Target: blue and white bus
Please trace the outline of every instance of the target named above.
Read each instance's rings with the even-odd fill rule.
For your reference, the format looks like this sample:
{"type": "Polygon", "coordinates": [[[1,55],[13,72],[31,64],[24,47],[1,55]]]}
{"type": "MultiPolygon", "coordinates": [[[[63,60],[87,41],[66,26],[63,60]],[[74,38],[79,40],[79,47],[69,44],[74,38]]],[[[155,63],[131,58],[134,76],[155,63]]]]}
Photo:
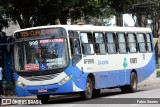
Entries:
{"type": "Polygon", "coordinates": [[[14,53],[14,76],[16,84],[16,92],[18,96],[25,96],[36,95],[38,99],[42,100],[42,102],[46,102],[49,100],[49,96],[52,95],[78,92],[84,99],[89,99],[100,94],[100,89],[117,87],[121,88],[122,92],[135,92],[137,89],[137,84],[141,82],[147,78],[152,74],[155,69],[155,56],[152,32],[150,28],[122,27],[107,27],[101,26],[79,25],[54,25],[50,26],[46,26],[29,28],[15,31],[14,36],[14,43],[13,47],[14,53]]]}

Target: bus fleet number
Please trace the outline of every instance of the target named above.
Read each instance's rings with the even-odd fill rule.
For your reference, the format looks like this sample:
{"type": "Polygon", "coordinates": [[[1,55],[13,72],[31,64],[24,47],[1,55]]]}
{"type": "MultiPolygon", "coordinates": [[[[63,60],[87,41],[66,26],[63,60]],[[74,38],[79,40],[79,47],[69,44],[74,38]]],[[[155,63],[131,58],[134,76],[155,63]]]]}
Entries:
{"type": "Polygon", "coordinates": [[[130,58],[130,63],[132,64],[137,63],[137,58],[130,58]]]}

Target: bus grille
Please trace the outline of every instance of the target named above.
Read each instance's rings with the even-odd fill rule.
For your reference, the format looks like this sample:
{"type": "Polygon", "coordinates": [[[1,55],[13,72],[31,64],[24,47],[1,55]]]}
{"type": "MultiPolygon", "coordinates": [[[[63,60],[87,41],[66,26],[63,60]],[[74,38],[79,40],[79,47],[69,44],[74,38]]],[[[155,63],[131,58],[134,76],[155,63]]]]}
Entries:
{"type": "Polygon", "coordinates": [[[25,77],[24,78],[31,81],[40,81],[49,80],[53,79],[59,75],[61,73],[55,73],[57,74],[45,75],[41,76],[37,76],[25,77]]]}

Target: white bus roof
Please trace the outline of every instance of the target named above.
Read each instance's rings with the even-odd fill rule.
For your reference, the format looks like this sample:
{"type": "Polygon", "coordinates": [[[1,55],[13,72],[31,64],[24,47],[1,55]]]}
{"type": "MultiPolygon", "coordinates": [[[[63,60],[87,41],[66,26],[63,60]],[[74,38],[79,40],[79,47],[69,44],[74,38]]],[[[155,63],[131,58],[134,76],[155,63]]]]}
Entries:
{"type": "Polygon", "coordinates": [[[14,33],[27,30],[41,29],[46,28],[62,27],[68,30],[84,31],[99,31],[114,32],[152,32],[150,28],[134,27],[125,27],[109,26],[101,26],[85,25],[46,25],[48,26],[43,26],[35,27],[27,28],[15,31],[14,33]]]}

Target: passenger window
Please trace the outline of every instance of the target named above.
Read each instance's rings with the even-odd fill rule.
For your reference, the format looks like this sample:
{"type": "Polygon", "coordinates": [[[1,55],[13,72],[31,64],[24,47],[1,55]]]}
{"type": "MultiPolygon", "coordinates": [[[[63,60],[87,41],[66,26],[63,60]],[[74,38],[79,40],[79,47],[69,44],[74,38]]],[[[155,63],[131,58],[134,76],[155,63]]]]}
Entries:
{"type": "Polygon", "coordinates": [[[107,45],[108,53],[109,54],[115,54],[116,52],[116,43],[115,45],[116,41],[115,43],[115,37],[114,33],[106,33],[105,37],[106,39],[107,44],[105,45],[107,45]]]}
{"type": "Polygon", "coordinates": [[[119,48],[119,52],[122,53],[126,53],[127,52],[126,48],[126,44],[125,35],[124,33],[117,33],[118,39],[118,41],[119,45],[118,43],[119,48]]]}
{"type": "Polygon", "coordinates": [[[129,33],[127,37],[128,41],[129,52],[133,53],[137,52],[136,39],[134,34],[133,33],[129,33]]]}
{"type": "Polygon", "coordinates": [[[95,53],[104,54],[106,53],[106,50],[103,37],[103,33],[94,33],[95,43],[94,47],[95,51],[95,53]]]}
{"type": "Polygon", "coordinates": [[[137,35],[137,40],[139,47],[139,51],[142,52],[146,52],[145,40],[144,35],[145,34],[139,33],[137,35]]]}
{"type": "Polygon", "coordinates": [[[92,34],[90,33],[80,33],[81,42],[82,44],[82,48],[83,54],[94,54],[93,41],[92,34]]]}
{"type": "Polygon", "coordinates": [[[150,46],[152,46],[150,36],[150,34],[146,34],[146,36],[147,48],[148,52],[151,52],[152,51],[152,47],[150,46]]]}

